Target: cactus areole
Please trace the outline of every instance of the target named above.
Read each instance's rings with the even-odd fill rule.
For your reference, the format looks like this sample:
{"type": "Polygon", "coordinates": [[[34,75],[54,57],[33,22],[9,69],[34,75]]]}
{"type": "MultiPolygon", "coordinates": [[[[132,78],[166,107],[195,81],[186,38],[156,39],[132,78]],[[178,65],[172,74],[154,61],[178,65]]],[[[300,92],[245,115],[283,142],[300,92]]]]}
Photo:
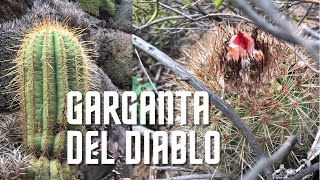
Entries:
{"type": "MultiPolygon", "coordinates": [[[[22,125],[25,144],[31,150],[43,153],[52,153],[55,147],[64,147],[62,144],[65,139],[61,133],[57,136],[58,132],[63,132],[67,127],[66,118],[65,114],[67,93],[72,90],[76,90],[83,93],[88,90],[89,82],[89,61],[82,44],[79,40],[79,34],[75,30],[71,30],[66,27],[62,26],[57,23],[50,23],[50,19],[37,25],[26,34],[23,40],[15,62],[15,70],[17,75],[16,80],[19,87],[19,94],[21,107],[23,115],[23,120],[22,125]]],[[[54,150],[59,152],[61,150],[54,150]]]]}

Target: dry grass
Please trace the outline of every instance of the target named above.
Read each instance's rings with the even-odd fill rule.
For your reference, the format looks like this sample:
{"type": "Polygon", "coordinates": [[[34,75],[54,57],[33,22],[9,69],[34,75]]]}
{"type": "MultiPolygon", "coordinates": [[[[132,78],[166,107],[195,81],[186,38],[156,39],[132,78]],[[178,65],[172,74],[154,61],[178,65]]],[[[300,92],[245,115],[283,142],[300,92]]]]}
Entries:
{"type": "Polygon", "coordinates": [[[23,177],[25,173],[28,166],[29,162],[31,156],[26,153],[21,146],[20,147],[13,149],[2,148],[0,154],[0,177],[6,179],[19,179],[23,177]]]}
{"type": "Polygon", "coordinates": [[[0,117],[0,179],[10,180],[13,179],[21,179],[23,176],[27,167],[28,167],[29,161],[31,157],[27,152],[22,146],[21,131],[19,124],[20,122],[20,118],[19,113],[14,113],[12,114],[1,114],[0,117]]]}

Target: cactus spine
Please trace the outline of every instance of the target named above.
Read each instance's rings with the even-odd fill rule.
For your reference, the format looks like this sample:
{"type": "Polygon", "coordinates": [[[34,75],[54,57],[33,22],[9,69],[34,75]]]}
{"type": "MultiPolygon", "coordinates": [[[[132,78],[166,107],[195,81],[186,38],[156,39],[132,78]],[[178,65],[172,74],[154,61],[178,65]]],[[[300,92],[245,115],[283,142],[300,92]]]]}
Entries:
{"type": "Polygon", "coordinates": [[[24,140],[28,148],[34,151],[40,151],[44,153],[52,153],[54,148],[56,152],[60,152],[63,145],[62,140],[66,139],[63,130],[67,130],[66,115],[65,117],[67,93],[71,90],[81,91],[83,93],[89,90],[89,59],[86,54],[82,44],[79,40],[79,36],[73,31],[56,23],[51,24],[48,20],[32,29],[25,37],[22,45],[15,60],[16,66],[17,79],[20,89],[20,100],[24,118],[23,124],[24,132],[24,140]]]}
{"type": "Polygon", "coordinates": [[[35,157],[33,157],[31,161],[31,165],[27,171],[26,179],[28,180],[30,179],[57,180],[69,180],[76,179],[73,171],[68,165],[64,163],[62,164],[56,159],[50,160],[43,156],[42,155],[39,159],[35,157]]]}
{"type": "MultiPolygon", "coordinates": [[[[286,136],[296,135],[299,142],[287,159],[281,162],[288,168],[295,168],[299,166],[299,162],[295,159],[301,159],[306,158],[306,153],[311,146],[317,128],[317,124],[316,120],[319,115],[318,108],[319,100],[317,100],[318,92],[317,88],[312,85],[316,81],[315,77],[303,78],[299,78],[306,72],[297,70],[279,77],[264,87],[264,92],[257,95],[251,99],[247,99],[240,96],[230,96],[225,98],[230,102],[260,143],[262,144],[265,151],[268,155],[272,154],[285,140],[286,136]]],[[[207,130],[216,130],[220,132],[221,136],[222,145],[221,169],[239,174],[239,169],[243,169],[247,166],[251,166],[254,162],[254,155],[250,150],[248,143],[244,137],[240,135],[237,129],[230,123],[226,117],[218,113],[212,115],[214,120],[207,130]]]]}
{"type": "MultiPolygon", "coordinates": [[[[233,32],[245,31],[250,32],[252,31],[250,26],[241,26],[242,28],[225,25],[221,25],[221,27],[217,27],[216,31],[206,33],[203,38],[193,46],[187,49],[185,55],[187,57],[186,65],[195,76],[208,86],[210,90],[218,94],[224,89],[224,100],[230,104],[248,127],[253,133],[268,155],[274,153],[285,140],[285,136],[296,135],[299,141],[287,159],[281,162],[288,168],[292,168],[296,169],[299,165],[298,159],[306,158],[306,153],[310,148],[317,130],[317,120],[319,116],[319,84],[318,76],[300,66],[294,53],[284,45],[269,35],[264,33],[259,33],[256,40],[264,55],[264,59],[260,62],[255,59],[251,59],[250,69],[240,69],[235,68],[234,64],[226,59],[227,48],[224,43],[225,39],[229,39],[234,35],[233,32]],[[222,78],[223,83],[219,82],[222,78]]],[[[218,165],[219,171],[230,173],[236,176],[245,169],[252,166],[256,161],[255,155],[251,150],[247,141],[224,115],[212,106],[211,115],[212,120],[210,126],[196,126],[191,127],[197,132],[200,137],[204,137],[204,133],[210,130],[217,131],[221,134],[221,160],[218,165]]],[[[202,167],[206,170],[213,172],[217,171],[216,166],[202,167]]],[[[176,127],[179,130],[189,131],[191,126],[183,127],[176,127]]],[[[204,157],[204,150],[200,148],[197,151],[200,157],[204,157]]],[[[204,144],[203,138],[199,138],[197,142],[199,147],[204,144]]],[[[191,88],[182,83],[182,87],[191,88]]]]}
{"type": "Polygon", "coordinates": [[[16,75],[15,81],[18,88],[20,104],[22,111],[22,119],[23,139],[26,146],[29,150],[35,154],[30,162],[30,166],[27,172],[27,178],[54,179],[71,179],[73,174],[71,168],[66,164],[60,163],[64,161],[63,155],[66,153],[66,131],[68,128],[85,131],[85,126],[67,126],[66,113],[67,93],[70,91],[79,91],[83,94],[89,90],[90,76],[90,68],[95,67],[89,59],[87,55],[90,51],[84,48],[85,44],[81,42],[79,33],[55,22],[53,23],[48,19],[37,25],[27,33],[22,41],[22,44],[18,53],[12,73],[16,75]]]}

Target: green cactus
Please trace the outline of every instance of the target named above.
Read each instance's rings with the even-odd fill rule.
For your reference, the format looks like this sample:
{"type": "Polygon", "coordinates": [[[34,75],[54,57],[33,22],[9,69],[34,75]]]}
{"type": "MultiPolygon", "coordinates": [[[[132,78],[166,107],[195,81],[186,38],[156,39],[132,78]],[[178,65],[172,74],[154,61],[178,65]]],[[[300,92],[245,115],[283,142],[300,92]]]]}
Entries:
{"type": "Polygon", "coordinates": [[[43,156],[42,155],[39,159],[34,156],[30,162],[26,175],[26,179],[30,179],[57,180],[69,180],[76,179],[73,171],[69,165],[65,163],[61,164],[58,159],[57,161],[56,159],[50,160],[43,156]]]}
{"type": "Polygon", "coordinates": [[[114,15],[116,10],[115,0],[101,0],[101,8],[108,12],[109,14],[114,15]]]}
{"type": "MultiPolygon", "coordinates": [[[[225,93],[224,100],[231,105],[264,148],[266,154],[270,155],[275,152],[284,141],[286,136],[295,135],[299,138],[299,142],[285,161],[281,161],[289,168],[297,168],[299,165],[298,159],[306,158],[306,153],[310,148],[317,130],[317,120],[319,116],[319,85],[319,81],[316,75],[302,67],[301,63],[297,63],[296,55],[285,46],[269,35],[264,33],[260,33],[257,38],[257,42],[264,55],[263,61],[258,61],[252,58],[250,69],[243,69],[239,71],[226,60],[226,53],[225,39],[230,39],[233,32],[245,31],[250,32],[251,30],[243,29],[222,25],[222,28],[218,27],[214,33],[209,32],[195,45],[187,50],[185,54],[187,58],[186,65],[195,76],[208,86],[210,90],[218,94],[220,94],[223,85],[225,89],[225,93]],[[248,75],[246,79],[243,75],[248,75]],[[222,78],[223,82],[219,82],[222,78]]],[[[200,167],[215,173],[217,169],[222,172],[231,173],[236,176],[245,169],[254,165],[256,159],[247,141],[228,119],[217,108],[211,107],[211,124],[208,126],[193,126],[191,129],[196,131],[199,137],[203,137],[206,131],[218,131],[221,135],[221,160],[218,166],[212,166],[200,167]]],[[[201,157],[205,156],[203,148],[198,148],[197,152],[201,157]]],[[[204,140],[201,138],[197,141],[199,147],[204,144],[204,140]]],[[[190,126],[184,127],[177,127],[186,131],[190,131],[190,126]]],[[[183,87],[190,89],[182,83],[183,87]]],[[[245,26],[249,29],[251,26],[245,26]]]]}
{"type": "MultiPolygon", "coordinates": [[[[295,146],[292,152],[282,163],[289,168],[295,168],[299,167],[299,159],[306,159],[307,153],[311,146],[317,130],[317,123],[319,115],[319,98],[319,91],[316,85],[318,80],[316,76],[308,75],[309,77],[300,78],[306,72],[298,70],[281,76],[263,87],[265,93],[260,93],[253,97],[248,98],[241,95],[228,94],[225,99],[235,110],[244,121],[247,126],[252,132],[264,149],[264,152],[268,155],[272,154],[284,143],[286,136],[296,135],[299,141],[295,146]]],[[[255,156],[250,147],[248,142],[226,117],[216,108],[212,107],[210,114],[211,122],[209,126],[195,126],[190,128],[198,133],[198,137],[204,137],[206,131],[218,131],[221,136],[221,159],[218,166],[206,166],[206,170],[214,172],[218,169],[222,172],[230,173],[236,176],[248,167],[252,167],[255,163],[255,156]]],[[[204,149],[200,147],[196,152],[203,158],[204,156],[204,149]]],[[[199,147],[203,146],[205,140],[201,138],[197,141],[199,147]]],[[[189,131],[190,127],[180,126],[179,130],[189,131]]]]}
{"type": "Polygon", "coordinates": [[[60,157],[65,154],[66,150],[67,143],[66,136],[67,134],[65,130],[63,130],[54,135],[49,135],[48,139],[48,143],[47,147],[48,151],[44,151],[42,142],[43,134],[42,132],[36,134],[35,137],[34,143],[34,148],[35,152],[47,152],[50,154],[54,154],[55,157],[60,157]]]}
{"type": "Polygon", "coordinates": [[[78,0],[83,9],[88,12],[94,14],[92,15],[98,16],[100,11],[100,8],[106,11],[111,15],[113,16],[115,14],[116,8],[115,0],[78,0]]]}
{"type": "Polygon", "coordinates": [[[89,91],[90,75],[89,70],[92,64],[87,55],[88,51],[80,41],[76,32],[56,23],[50,23],[49,20],[41,24],[37,25],[25,36],[17,57],[15,60],[15,72],[17,75],[15,80],[18,84],[19,88],[19,95],[23,118],[22,126],[24,131],[23,133],[26,146],[34,152],[50,154],[55,153],[61,154],[64,150],[65,144],[65,130],[71,126],[67,126],[66,113],[66,100],[68,91],[79,91],[83,93],[89,91]]]}
{"type": "Polygon", "coordinates": [[[33,29],[29,30],[24,37],[20,48],[14,61],[14,70],[10,73],[16,75],[13,85],[18,87],[18,96],[20,103],[22,114],[22,119],[23,139],[26,146],[34,155],[31,160],[26,175],[27,179],[74,179],[72,168],[66,164],[62,164],[66,150],[66,129],[77,129],[85,132],[85,127],[82,125],[67,125],[66,112],[67,93],[70,91],[79,91],[83,94],[89,90],[89,83],[93,85],[90,71],[94,71],[95,67],[86,54],[93,53],[85,48],[85,44],[80,41],[80,32],[66,27],[55,22],[53,23],[48,19],[39,24],[35,25],[33,29]]]}
{"type": "Polygon", "coordinates": [[[56,157],[58,157],[65,153],[66,148],[67,144],[66,138],[67,134],[66,131],[62,131],[60,132],[55,136],[53,146],[53,155],[54,153],[56,157]]]}
{"type": "MultiPolygon", "coordinates": [[[[287,166],[294,168],[299,166],[297,159],[301,159],[306,158],[306,153],[311,147],[317,128],[317,118],[319,115],[318,108],[319,101],[317,98],[318,94],[316,86],[311,83],[316,80],[315,77],[310,79],[298,77],[303,74],[296,70],[293,74],[288,74],[275,80],[265,87],[265,92],[257,95],[251,99],[247,99],[242,97],[233,95],[226,98],[242,118],[246,124],[251,130],[257,139],[262,145],[266,154],[271,155],[285,140],[285,136],[297,135],[299,142],[296,144],[292,154],[290,154],[288,159],[282,162],[287,166]]],[[[248,143],[245,139],[226,117],[217,112],[213,107],[213,113],[212,115],[213,123],[206,129],[219,131],[221,135],[222,147],[221,145],[222,154],[220,168],[236,174],[242,169],[246,167],[251,166],[255,163],[254,159],[254,155],[251,151],[248,143]]]]}

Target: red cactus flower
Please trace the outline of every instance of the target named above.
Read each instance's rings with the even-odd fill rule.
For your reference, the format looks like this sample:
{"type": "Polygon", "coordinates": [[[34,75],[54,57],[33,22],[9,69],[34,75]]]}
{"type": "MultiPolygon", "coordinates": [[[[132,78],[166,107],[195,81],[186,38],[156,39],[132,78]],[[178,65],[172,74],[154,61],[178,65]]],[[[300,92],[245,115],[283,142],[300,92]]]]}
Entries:
{"type": "Polygon", "coordinates": [[[236,26],[222,23],[220,26],[216,26],[214,31],[209,31],[203,34],[202,38],[191,46],[183,49],[184,53],[187,58],[187,65],[193,73],[207,85],[212,90],[216,92],[219,91],[222,86],[219,80],[224,79],[225,93],[242,93],[253,96],[261,91],[262,86],[272,81],[275,76],[285,70],[277,66],[292,54],[290,50],[275,38],[263,32],[259,31],[253,26],[243,23],[236,26]],[[228,44],[224,44],[227,40],[228,44]]]}
{"type": "Polygon", "coordinates": [[[254,41],[252,37],[248,34],[244,32],[239,31],[235,36],[231,37],[228,48],[227,49],[228,51],[226,57],[227,55],[227,60],[231,60],[236,61],[240,59],[242,60],[247,59],[247,62],[249,57],[253,57],[254,59],[258,61],[262,60],[263,56],[263,55],[262,51],[258,50],[255,49],[254,45],[254,41]]]}

